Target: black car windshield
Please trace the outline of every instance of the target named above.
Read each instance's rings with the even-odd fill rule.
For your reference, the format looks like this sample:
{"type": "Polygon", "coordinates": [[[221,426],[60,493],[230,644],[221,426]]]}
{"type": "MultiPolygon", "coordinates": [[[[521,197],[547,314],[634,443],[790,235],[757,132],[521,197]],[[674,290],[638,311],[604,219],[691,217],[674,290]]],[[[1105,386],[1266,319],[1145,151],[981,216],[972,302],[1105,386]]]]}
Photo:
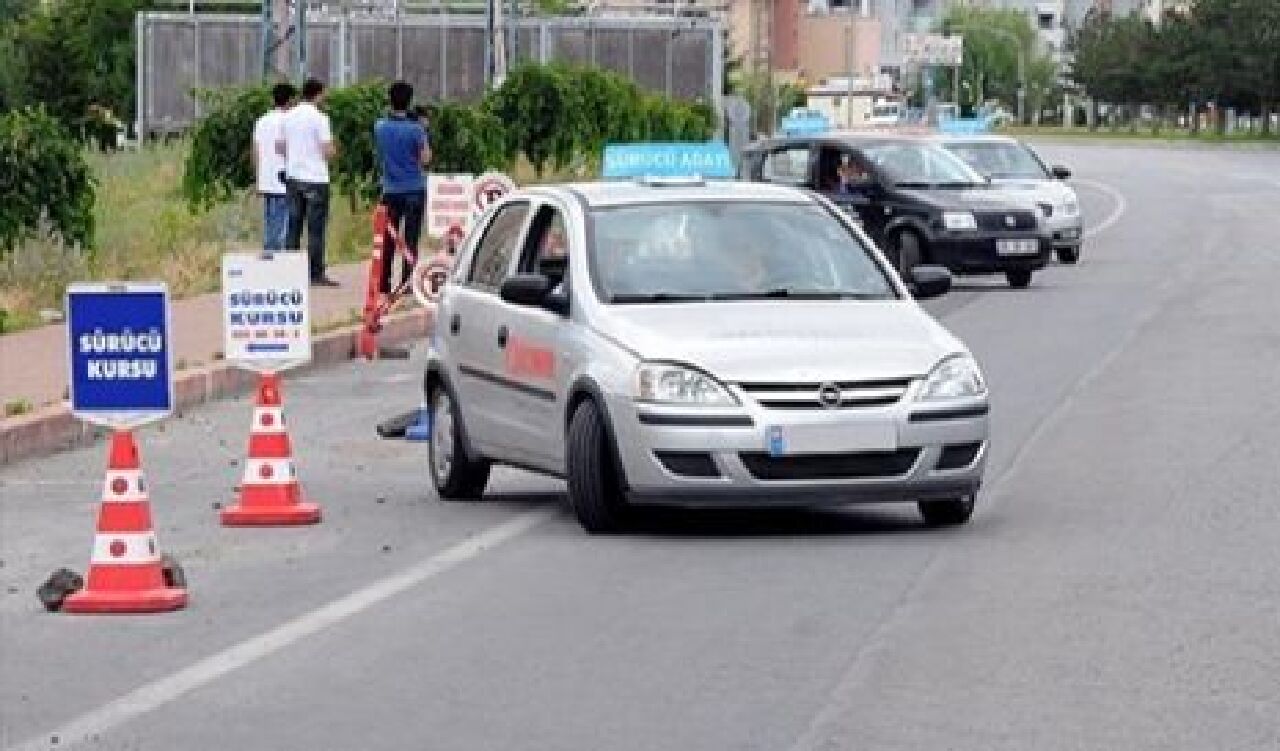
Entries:
{"type": "Polygon", "coordinates": [[[853,233],[825,208],[814,204],[706,201],[599,208],[593,211],[594,240],[590,260],[596,289],[606,303],[646,303],[705,302],[758,299],[895,299],[898,295],[881,268],[853,233]]]}
{"type": "Polygon", "coordinates": [[[864,156],[884,175],[893,183],[905,187],[967,187],[985,184],[983,178],[959,158],[945,150],[932,144],[912,142],[888,142],[864,146],[861,150],[864,156]]]}
{"type": "Polygon", "coordinates": [[[1051,177],[1043,164],[1026,147],[1016,143],[994,142],[958,142],[947,144],[946,148],[958,156],[978,171],[993,178],[1018,179],[1045,179],[1051,177]]]}

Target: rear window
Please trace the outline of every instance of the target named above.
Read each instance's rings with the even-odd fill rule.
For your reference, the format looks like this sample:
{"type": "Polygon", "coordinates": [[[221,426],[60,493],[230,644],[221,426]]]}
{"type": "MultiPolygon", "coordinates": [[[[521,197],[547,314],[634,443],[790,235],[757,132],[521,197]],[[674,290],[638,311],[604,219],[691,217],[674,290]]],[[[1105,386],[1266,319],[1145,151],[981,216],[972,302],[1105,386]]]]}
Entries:
{"type": "Polygon", "coordinates": [[[590,261],[594,286],[603,301],[614,304],[700,300],[769,299],[892,299],[898,296],[884,271],[856,236],[823,206],[812,204],[707,201],[678,204],[639,205],[597,209],[593,212],[594,239],[590,261]]]}

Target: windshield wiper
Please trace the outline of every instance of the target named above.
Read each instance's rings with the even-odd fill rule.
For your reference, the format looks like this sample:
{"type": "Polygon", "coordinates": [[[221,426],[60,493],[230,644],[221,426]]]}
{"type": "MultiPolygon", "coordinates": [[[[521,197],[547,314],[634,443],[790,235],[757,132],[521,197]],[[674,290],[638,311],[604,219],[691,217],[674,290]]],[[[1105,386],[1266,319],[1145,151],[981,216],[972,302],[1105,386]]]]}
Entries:
{"type": "Polygon", "coordinates": [[[704,302],[710,300],[710,296],[703,294],[689,294],[659,292],[655,293],[633,293],[612,295],[609,299],[610,304],[664,303],[675,302],[704,302]]]}
{"type": "Polygon", "coordinates": [[[713,300],[721,301],[764,299],[838,300],[842,299],[863,300],[872,300],[891,299],[885,294],[835,290],[811,290],[791,288],[775,288],[763,291],[744,293],[719,293],[711,296],[713,300]]]}

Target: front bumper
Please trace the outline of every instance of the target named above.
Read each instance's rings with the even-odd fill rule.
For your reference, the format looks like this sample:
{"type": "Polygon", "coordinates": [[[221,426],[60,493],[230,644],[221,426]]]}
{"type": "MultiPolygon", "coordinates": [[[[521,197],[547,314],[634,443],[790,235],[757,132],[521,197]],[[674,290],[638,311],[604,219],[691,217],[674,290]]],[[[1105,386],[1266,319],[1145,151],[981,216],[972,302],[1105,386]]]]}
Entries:
{"type": "Polygon", "coordinates": [[[638,406],[628,396],[610,398],[609,410],[632,503],[701,507],[811,506],[882,502],[903,502],[960,497],[978,492],[986,462],[988,422],[986,400],[920,408],[908,396],[890,406],[828,410],[767,409],[754,405],[712,413],[684,408],[638,406]]]}
{"type": "Polygon", "coordinates": [[[930,241],[930,252],[934,261],[940,263],[955,273],[995,273],[1022,269],[1039,270],[1048,265],[1054,249],[1053,239],[1047,234],[1030,235],[1013,233],[1005,234],[974,232],[945,232],[936,234],[930,241]],[[1038,240],[1038,253],[1022,255],[1003,255],[998,252],[998,241],[1008,239],[1032,239],[1038,240]]]}
{"type": "Polygon", "coordinates": [[[1079,247],[1083,238],[1083,218],[1078,215],[1074,217],[1052,218],[1043,220],[1051,238],[1054,249],[1079,247]]]}

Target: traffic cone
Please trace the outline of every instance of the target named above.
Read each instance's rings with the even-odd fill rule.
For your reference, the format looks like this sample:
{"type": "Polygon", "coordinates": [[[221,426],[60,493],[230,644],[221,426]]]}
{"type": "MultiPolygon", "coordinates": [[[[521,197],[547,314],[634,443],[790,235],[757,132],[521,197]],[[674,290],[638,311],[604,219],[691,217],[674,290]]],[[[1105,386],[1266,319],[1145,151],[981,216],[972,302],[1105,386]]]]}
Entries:
{"type": "Polygon", "coordinates": [[[291,444],[284,419],[279,379],[276,374],[262,374],[250,434],[248,455],[241,485],[238,504],[221,510],[221,521],[224,526],[285,526],[317,523],[321,517],[320,508],[315,504],[305,502],[292,458],[291,444]]]}
{"type": "Polygon", "coordinates": [[[429,441],[431,437],[431,420],[429,406],[424,398],[417,413],[416,422],[406,428],[404,436],[405,440],[416,442],[422,442],[429,441]]]}
{"type": "Polygon", "coordinates": [[[131,431],[117,430],[112,436],[109,461],[86,586],[65,599],[61,609],[71,613],[143,613],[168,611],[182,608],[188,600],[185,588],[167,586],[161,556],[151,520],[150,506],[136,444],[131,431]]]}

